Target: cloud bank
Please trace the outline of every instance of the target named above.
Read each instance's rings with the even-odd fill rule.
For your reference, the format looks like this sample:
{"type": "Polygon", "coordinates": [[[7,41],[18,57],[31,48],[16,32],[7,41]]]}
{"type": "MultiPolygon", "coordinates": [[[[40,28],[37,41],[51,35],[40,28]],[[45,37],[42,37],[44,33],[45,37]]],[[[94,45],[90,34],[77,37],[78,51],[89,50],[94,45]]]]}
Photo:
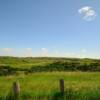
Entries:
{"type": "Polygon", "coordinates": [[[67,51],[61,51],[58,49],[54,49],[50,50],[47,48],[40,48],[39,50],[35,51],[31,48],[24,48],[19,50],[19,53],[18,50],[11,48],[0,48],[0,56],[8,56],[23,57],[70,57],[74,58],[72,57],[77,58],[100,58],[100,55],[97,55],[87,51],[85,48],[79,49],[78,52],[70,52],[66,50],[67,51]]]}

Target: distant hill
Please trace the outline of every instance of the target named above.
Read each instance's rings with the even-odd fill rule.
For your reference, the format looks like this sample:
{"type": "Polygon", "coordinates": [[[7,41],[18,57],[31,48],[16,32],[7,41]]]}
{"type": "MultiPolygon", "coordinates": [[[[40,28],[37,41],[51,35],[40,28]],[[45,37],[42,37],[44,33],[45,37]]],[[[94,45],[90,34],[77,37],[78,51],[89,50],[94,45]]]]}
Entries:
{"type": "Polygon", "coordinates": [[[66,61],[64,62],[68,61],[66,62],[73,61],[79,61],[82,59],[74,58],[63,58],[49,57],[0,57],[0,65],[8,66],[20,68],[20,67],[23,68],[30,68],[32,66],[41,65],[39,66],[50,64],[58,61],[62,62],[66,61]]]}
{"type": "Polygon", "coordinates": [[[27,58],[21,57],[0,57],[0,67],[1,71],[0,69],[1,74],[4,73],[6,74],[7,73],[11,74],[12,72],[13,74],[19,71],[23,71],[28,73],[35,72],[50,71],[100,71],[100,60],[96,59],[90,59],[84,58],[86,59],[72,58],[64,58],[48,57],[25,57],[27,58]]]}

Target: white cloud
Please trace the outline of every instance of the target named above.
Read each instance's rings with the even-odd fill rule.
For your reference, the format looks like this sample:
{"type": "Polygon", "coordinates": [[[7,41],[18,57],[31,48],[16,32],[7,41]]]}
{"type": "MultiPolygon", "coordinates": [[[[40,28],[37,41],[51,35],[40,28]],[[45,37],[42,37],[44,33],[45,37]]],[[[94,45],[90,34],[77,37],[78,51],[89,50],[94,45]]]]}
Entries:
{"type": "Polygon", "coordinates": [[[0,56],[11,56],[26,57],[68,57],[83,58],[100,58],[100,55],[96,54],[95,54],[92,52],[91,51],[89,52],[84,48],[83,48],[76,52],[72,52],[68,51],[70,52],[66,51],[62,51],[56,48],[51,50],[48,50],[48,48],[39,48],[41,49],[33,52],[32,48],[28,48],[20,49],[19,51],[12,48],[0,48],[0,56]]]}
{"type": "Polygon", "coordinates": [[[81,50],[82,53],[86,53],[88,51],[85,49],[81,49],[81,50]]]}
{"type": "Polygon", "coordinates": [[[13,48],[1,48],[0,51],[0,55],[4,56],[8,56],[12,55],[13,51],[13,48]]]}
{"type": "Polygon", "coordinates": [[[10,48],[2,48],[2,51],[9,52],[10,52],[14,49],[10,48]]]}
{"type": "Polygon", "coordinates": [[[97,15],[96,11],[91,7],[87,6],[85,6],[83,7],[78,10],[79,14],[81,14],[82,15],[84,20],[89,21],[90,21],[94,20],[97,15]]]}
{"type": "Polygon", "coordinates": [[[32,51],[32,48],[26,48],[27,51],[32,51]]]}
{"type": "Polygon", "coordinates": [[[21,54],[25,57],[29,57],[33,56],[32,48],[25,48],[23,54],[21,54]]]}
{"type": "Polygon", "coordinates": [[[41,48],[41,56],[48,56],[48,49],[46,48],[41,48]]]}

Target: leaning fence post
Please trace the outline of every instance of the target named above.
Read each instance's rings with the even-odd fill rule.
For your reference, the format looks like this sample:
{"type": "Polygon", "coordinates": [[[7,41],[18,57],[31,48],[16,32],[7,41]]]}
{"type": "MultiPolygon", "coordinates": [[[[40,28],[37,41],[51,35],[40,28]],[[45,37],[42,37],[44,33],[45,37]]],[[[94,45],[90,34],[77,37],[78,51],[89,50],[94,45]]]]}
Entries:
{"type": "Polygon", "coordinates": [[[19,100],[20,92],[20,84],[18,82],[14,82],[13,85],[13,92],[15,100],[19,100]]]}
{"type": "Polygon", "coordinates": [[[62,79],[60,79],[60,91],[61,95],[64,95],[64,80],[62,79]]]}

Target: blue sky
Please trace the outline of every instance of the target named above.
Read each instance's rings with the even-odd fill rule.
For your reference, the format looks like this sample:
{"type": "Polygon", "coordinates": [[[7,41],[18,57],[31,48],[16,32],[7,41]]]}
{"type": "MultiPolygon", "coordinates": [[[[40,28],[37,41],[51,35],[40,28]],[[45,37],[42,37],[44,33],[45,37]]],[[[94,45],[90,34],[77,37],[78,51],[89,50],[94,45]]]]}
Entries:
{"type": "Polygon", "coordinates": [[[80,57],[100,57],[100,44],[99,46],[100,40],[100,27],[99,29],[100,24],[100,20],[99,16],[100,10],[100,0],[74,0],[76,1],[70,0],[0,0],[0,55],[13,56],[49,56],[80,57]]]}

